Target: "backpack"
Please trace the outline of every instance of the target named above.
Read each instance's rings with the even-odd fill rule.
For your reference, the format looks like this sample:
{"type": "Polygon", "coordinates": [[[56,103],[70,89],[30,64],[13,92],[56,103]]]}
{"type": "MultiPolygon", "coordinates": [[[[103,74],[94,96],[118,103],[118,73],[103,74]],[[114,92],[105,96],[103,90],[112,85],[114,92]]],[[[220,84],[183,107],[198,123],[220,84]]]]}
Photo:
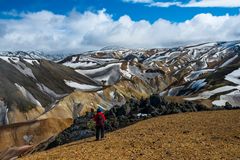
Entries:
{"type": "Polygon", "coordinates": [[[104,120],[102,115],[101,114],[97,114],[96,123],[97,126],[103,126],[104,124],[104,120]]]}

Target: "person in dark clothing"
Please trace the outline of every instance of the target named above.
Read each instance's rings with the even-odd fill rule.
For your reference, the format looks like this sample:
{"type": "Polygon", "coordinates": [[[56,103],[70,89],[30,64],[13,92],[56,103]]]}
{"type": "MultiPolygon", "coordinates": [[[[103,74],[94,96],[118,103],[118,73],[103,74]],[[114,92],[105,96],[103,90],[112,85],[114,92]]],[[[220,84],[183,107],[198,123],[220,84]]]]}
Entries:
{"type": "Polygon", "coordinates": [[[103,115],[102,110],[103,109],[99,108],[97,110],[97,114],[93,117],[95,118],[93,118],[96,123],[96,140],[98,140],[101,138],[99,137],[104,138],[104,123],[106,119],[104,113],[103,115]]]}

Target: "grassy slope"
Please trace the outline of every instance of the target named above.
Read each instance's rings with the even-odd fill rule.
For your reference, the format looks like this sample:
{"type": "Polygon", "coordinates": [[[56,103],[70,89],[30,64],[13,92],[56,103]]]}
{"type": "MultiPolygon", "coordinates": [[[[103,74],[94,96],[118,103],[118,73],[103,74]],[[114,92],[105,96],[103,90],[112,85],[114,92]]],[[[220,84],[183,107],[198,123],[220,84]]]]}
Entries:
{"type": "Polygon", "coordinates": [[[140,159],[217,159],[240,159],[240,110],[233,110],[231,111],[218,111],[206,112],[188,113],[164,116],[158,117],[143,121],[133,125],[108,134],[106,139],[102,141],[94,141],[94,138],[87,139],[62,146],[48,151],[42,152],[23,158],[24,160],[37,159],[94,159],[140,159]]]}

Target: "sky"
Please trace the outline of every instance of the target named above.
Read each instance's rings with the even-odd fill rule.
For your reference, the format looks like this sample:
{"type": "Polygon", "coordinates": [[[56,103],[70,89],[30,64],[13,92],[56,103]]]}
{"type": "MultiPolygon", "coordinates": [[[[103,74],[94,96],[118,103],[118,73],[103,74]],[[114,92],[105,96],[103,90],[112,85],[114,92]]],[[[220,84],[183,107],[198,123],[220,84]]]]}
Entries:
{"type": "Polygon", "coordinates": [[[129,48],[142,48],[171,47],[204,42],[240,40],[240,0],[164,0],[70,0],[0,0],[0,51],[12,51],[21,50],[25,51],[36,50],[52,54],[75,53],[100,49],[106,46],[119,46],[129,48]]]}

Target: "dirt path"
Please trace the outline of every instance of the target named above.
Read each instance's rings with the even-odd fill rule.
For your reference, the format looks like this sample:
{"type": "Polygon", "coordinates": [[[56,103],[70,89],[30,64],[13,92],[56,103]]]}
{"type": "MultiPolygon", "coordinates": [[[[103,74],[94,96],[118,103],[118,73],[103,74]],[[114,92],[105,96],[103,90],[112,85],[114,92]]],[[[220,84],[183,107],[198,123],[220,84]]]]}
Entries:
{"type": "Polygon", "coordinates": [[[166,159],[225,159],[240,160],[240,110],[232,110],[230,111],[219,111],[191,113],[187,113],[164,116],[159,117],[146,120],[133,125],[108,134],[105,140],[99,141],[94,141],[94,138],[87,139],[55,148],[45,152],[42,152],[22,158],[26,160],[50,160],[54,159],[71,160],[75,159],[88,160],[123,160],[127,159],[145,160],[149,159],[153,160],[166,159]]]}

